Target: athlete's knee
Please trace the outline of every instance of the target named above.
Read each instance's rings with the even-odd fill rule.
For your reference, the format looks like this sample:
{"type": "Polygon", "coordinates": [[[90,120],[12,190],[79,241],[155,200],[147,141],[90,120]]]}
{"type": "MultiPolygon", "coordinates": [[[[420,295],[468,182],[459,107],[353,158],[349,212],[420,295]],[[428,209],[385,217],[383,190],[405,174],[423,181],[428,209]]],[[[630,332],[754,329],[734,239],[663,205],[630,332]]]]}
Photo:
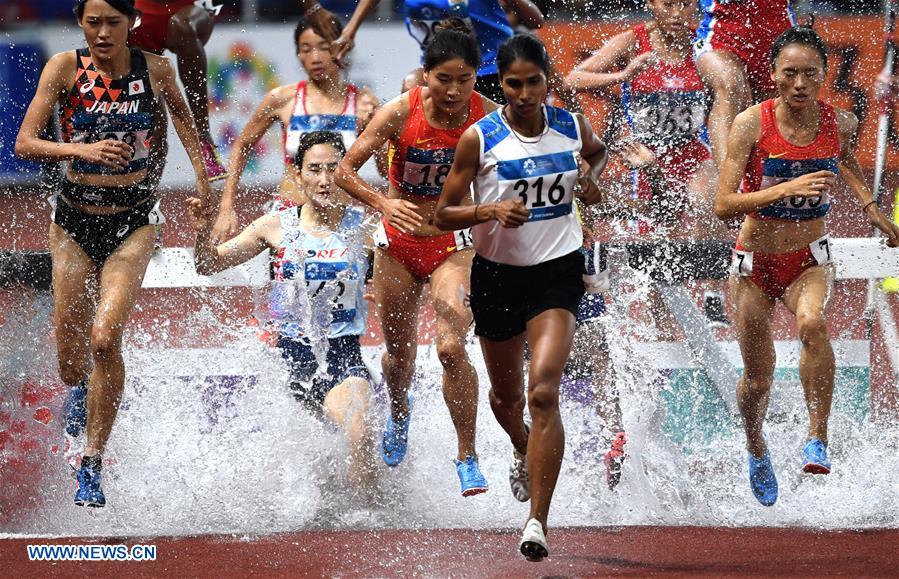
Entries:
{"type": "Polygon", "coordinates": [[[765,394],[769,392],[773,384],[774,364],[751,364],[747,363],[744,369],[744,373],[739,386],[748,393],[755,395],[765,394]]]}
{"type": "Polygon", "coordinates": [[[411,355],[404,351],[402,352],[386,352],[382,361],[384,370],[392,378],[411,378],[414,371],[415,356],[414,351],[411,355]]]}
{"type": "Polygon", "coordinates": [[[539,415],[547,415],[558,411],[559,403],[559,396],[558,385],[547,381],[543,382],[539,382],[528,390],[528,405],[530,410],[531,416],[536,418],[539,415]]]}
{"type": "Polygon", "coordinates": [[[457,367],[468,362],[466,349],[463,342],[455,337],[445,337],[438,340],[437,347],[437,356],[444,368],[457,367]]]}
{"type": "Polygon", "coordinates": [[[525,401],[523,390],[519,388],[511,389],[499,389],[491,388],[489,394],[490,403],[494,411],[523,412],[525,401]]]}
{"type": "Polygon", "coordinates": [[[101,327],[93,328],[91,336],[91,351],[95,359],[107,359],[120,356],[122,337],[121,332],[108,327],[101,327]]]}
{"type": "Polygon", "coordinates": [[[821,312],[807,313],[803,312],[796,315],[797,323],[798,336],[804,345],[819,344],[828,341],[828,331],[826,317],[821,312]]]}

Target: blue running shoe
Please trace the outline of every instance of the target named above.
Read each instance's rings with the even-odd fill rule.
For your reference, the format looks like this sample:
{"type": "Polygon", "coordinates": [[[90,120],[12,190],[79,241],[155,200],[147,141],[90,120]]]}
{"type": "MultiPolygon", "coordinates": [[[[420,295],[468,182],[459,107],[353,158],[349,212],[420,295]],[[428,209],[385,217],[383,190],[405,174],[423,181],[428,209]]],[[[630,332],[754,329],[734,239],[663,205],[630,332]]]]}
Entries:
{"type": "Polygon", "coordinates": [[[404,459],[407,452],[408,434],[409,425],[413,406],[411,393],[408,398],[408,406],[409,412],[404,419],[393,420],[392,412],[388,417],[380,448],[381,454],[384,461],[387,466],[394,467],[400,464],[404,459]]]}
{"type": "Polygon", "coordinates": [[[770,506],[774,504],[778,497],[778,485],[771,460],[770,453],[766,451],[765,455],[761,458],[754,457],[750,452],[749,457],[749,480],[752,491],[756,499],[764,506],[770,506]]]}
{"type": "Polygon", "coordinates": [[[86,426],[87,416],[86,402],[87,388],[83,381],[71,388],[64,404],[64,414],[66,426],[66,433],[73,437],[78,437],[86,426]]]}
{"type": "Polygon", "coordinates": [[[461,485],[461,493],[463,497],[468,497],[487,492],[489,487],[485,478],[479,469],[478,459],[468,455],[463,462],[456,459],[454,461],[461,485]]]}
{"type": "Polygon", "coordinates": [[[819,439],[813,438],[807,442],[803,450],[804,461],[803,470],[805,473],[816,474],[829,474],[831,470],[831,463],[828,458],[826,445],[819,439]]]}
{"type": "Polygon", "coordinates": [[[105,497],[101,488],[102,468],[99,456],[95,457],[83,457],[81,466],[76,475],[78,486],[74,500],[75,504],[79,506],[98,507],[105,507],[105,497]]]}

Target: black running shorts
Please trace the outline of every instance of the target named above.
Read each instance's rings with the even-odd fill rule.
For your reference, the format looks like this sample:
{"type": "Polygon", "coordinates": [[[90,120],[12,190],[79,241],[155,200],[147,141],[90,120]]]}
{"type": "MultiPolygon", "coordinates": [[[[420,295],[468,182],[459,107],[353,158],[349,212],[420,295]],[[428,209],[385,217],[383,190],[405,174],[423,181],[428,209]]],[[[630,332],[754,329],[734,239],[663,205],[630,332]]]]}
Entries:
{"type": "Polygon", "coordinates": [[[585,292],[582,276],[585,272],[583,254],[578,250],[564,256],[532,266],[514,266],[496,263],[477,255],[473,259],[471,274],[471,307],[475,322],[475,335],[494,341],[505,341],[524,332],[528,321],[543,312],[552,309],[566,309],[576,317],[581,299],[585,292]]]}

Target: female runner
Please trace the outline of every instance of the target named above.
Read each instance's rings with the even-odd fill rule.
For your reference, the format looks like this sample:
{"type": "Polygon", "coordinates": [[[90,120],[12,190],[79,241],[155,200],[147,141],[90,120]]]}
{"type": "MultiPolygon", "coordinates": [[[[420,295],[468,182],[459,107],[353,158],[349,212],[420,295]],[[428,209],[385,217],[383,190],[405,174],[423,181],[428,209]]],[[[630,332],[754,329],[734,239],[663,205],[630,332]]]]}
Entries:
{"type": "MultiPolygon", "coordinates": [[[[370,90],[344,81],[339,67],[331,54],[330,43],[317,32],[309,20],[302,18],[295,27],[294,37],[298,60],[309,79],[276,88],[267,94],[234,144],[230,158],[228,176],[223,193],[218,218],[212,232],[214,241],[237,234],[237,216],[234,207],[238,184],[253,148],[275,122],[281,125],[284,137],[285,170],[276,201],[276,208],[302,204],[303,200],[297,189],[297,171],[293,163],[301,136],[311,131],[321,130],[336,131],[343,135],[346,147],[350,147],[358,134],[362,132],[379,104],[378,100],[370,90]]],[[[365,165],[362,175],[368,181],[375,182],[381,179],[373,161],[365,165]]],[[[340,22],[334,19],[335,26],[340,30],[340,22]]]]}
{"type": "Polygon", "coordinates": [[[899,229],[882,214],[867,188],[854,152],[853,137],[858,126],[856,116],[817,99],[825,79],[827,52],[823,41],[811,28],[799,26],[786,31],[774,41],[771,51],[771,75],[779,95],[737,115],[727,145],[728,152],[718,186],[716,212],[723,220],[745,215],[734,253],[731,292],[736,312],[735,321],[745,369],[736,393],[747,437],[750,486],[759,503],[770,507],[777,500],[778,488],[770,454],[762,432],[776,363],[771,327],[774,308],[780,299],[795,317],[802,348],[799,369],[810,420],[803,456],[803,472],[829,474],[831,465],[827,455],[828,425],[836,366],[827,326],[826,310],[835,276],[824,219],[831,205],[830,193],[838,171],[861,204],[861,210],[872,225],[882,231],[890,248],[899,245],[899,229]]]}
{"type": "Polygon", "coordinates": [[[168,60],[130,47],[126,43],[137,14],[132,0],[80,0],[75,7],[78,24],[83,29],[88,48],[54,55],[46,65],[16,141],[17,156],[45,162],[69,162],[61,191],[55,195],[49,241],[53,265],[56,335],[61,378],[71,388],[66,406],[66,433],[77,437],[86,426],[87,441],[80,468],[75,503],[82,506],[103,507],[106,499],[101,488],[101,459],[115,419],[124,386],[125,370],[121,350],[122,337],[153,250],[156,226],[164,221],[146,164],[152,138],[167,129],[154,123],[155,114],[165,101],[172,113],[174,127],[192,160],[197,179],[198,210],[207,211],[210,193],[195,127],[168,60]],[[47,140],[40,136],[57,103],[61,108],[62,143],[47,140]]]}
{"type": "Polygon", "coordinates": [[[303,134],[296,145],[295,165],[299,175],[299,187],[307,201],[303,206],[268,213],[257,219],[233,239],[217,246],[211,239],[211,221],[203,216],[198,199],[191,200],[191,209],[197,230],[196,261],[198,274],[208,275],[228,269],[251,259],[267,248],[271,251],[275,283],[304,282],[310,307],[331,306],[326,328],[312,328],[292,311],[275,312],[279,322],[278,346],[291,371],[291,390],[297,400],[342,429],[349,440],[352,456],[348,478],[369,492],[374,475],[372,435],[366,417],[370,399],[370,377],[362,358],[359,337],[366,331],[367,305],[363,297],[364,277],[368,267],[364,244],[366,235],[362,225],[364,211],[347,205],[349,198],[334,185],[333,174],[345,151],[342,135],[335,132],[316,131],[303,134]],[[313,347],[314,337],[326,335],[328,345],[324,360],[317,359],[313,347]],[[324,378],[316,371],[323,362],[328,367],[324,378]]]}
{"type": "Polygon", "coordinates": [[[505,42],[498,52],[498,67],[507,105],[476,123],[459,141],[456,157],[437,207],[436,225],[447,230],[472,226],[476,253],[471,270],[471,307],[491,383],[490,400],[496,418],[509,436],[516,453],[526,456],[531,506],[519,549],[528,559],[541,560],[549,551],[545,536],[549,508],[566,444],[559,409],[559,383],[572,346],[578,307],[585,290],[582,228],[573,206],[575,195],[590,206],[601,200],[596,178],[606,164],[606,148],[583,117],[545,104],[549,58],[541,41],[526,33],[505,42]],[[524,423],[523,360],[526,341],[531,351],[527,401],[532,419],[530,430],[524,423]],[[473,183],[475,205],[466,204],[473,183]]]}
{"type": "Polygon", "coordinates": [[[408,393],[413,376],[418,338],[418,307],[425,283],[430,282],[430,293],[437,319],[436,352],[444,369],[443,392],[457,434],[458,450],[455,461],[464,497],[487,491],[487,483],[478,467],[475,443],[478,378],[465,350],[465,339],[472,318],[465,302],[469,286],[469,274],[472,256],[470,230],[443,232],[433,222],[434,209],[453,160],[458,139],[467,128],[497,106],[473,90],[481,54],[473,36],[453,30],[443,30],[434,35],[425,52],[426,87],[416,87],[385,105],[376,115],[342,161],[336,176],[337,184],[359,200],[380,211],[384,219],[375,258],[374,297],[379,309],[387,353],[382,362],[392,407],[380,449],[387,465],[397,466],[406,454],[410,414],[408,393]],[[383,144],[390,141],[390,188],[386,197],[373,190],[356,172],[383,144]]]}

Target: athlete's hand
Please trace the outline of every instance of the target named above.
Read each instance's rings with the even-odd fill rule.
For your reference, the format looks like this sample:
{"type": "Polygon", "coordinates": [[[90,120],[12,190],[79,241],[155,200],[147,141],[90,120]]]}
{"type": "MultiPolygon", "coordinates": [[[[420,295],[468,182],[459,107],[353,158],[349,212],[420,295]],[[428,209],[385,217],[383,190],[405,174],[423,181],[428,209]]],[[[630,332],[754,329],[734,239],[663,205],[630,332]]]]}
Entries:
{"type": "Polygon", "coordinates": [[[781,200],[792,196],[807,197],[813,197],[828,193],[835,184],[836,176],[833,172],[825,170],[821,170],[798,177],[782,184],[783,188],[780,195],[781,200]]]}
{"type": "Polygon", "coordinates": [[[505,200],[494,204],[493,216],[504,228],[517,228],[527,222],[530,216],[530,210],[525,207],[524,203],[520,200],[505,200]]]}
{"type": "Polygon", "coordinates": [[[657,59],[654,52],[650,51],[641,54],[634,57],[620,73],[621,81],[626,81],[631,79],[635,76],[647,66],[658,60],[657,59]]]}
{"type": "Polygon", "coordinates": [[[185,200],[194,230],[199,233],[208,232],[212,223],[212,217],[206,209],[206,205],[200,198],[194,197],[190,197],[185,200]]]}
{"type": "Polygon", "coordinates": [[[234,237],[238,232],[238,219],[235,209],[228,207],[221,207],[212,229],[210,238],[213,243],[218,244],[234,237]]]}
{"type": "Polygon", "coordinates": [[[421,216],[417,211],[418,206],[406,200],[400,199],[385,199],[381,208],[381,212],[388,224],[404,233],[410,233],[421,227],[423,220],[421,216]]]}
{"type": "Polygon", "coordinates": [[[348,55],[353,49],[355,45],[354,38],[345,31],[340,36],[332,41],[330,45],[332,56],[337,64],[342,67],[346,66],[345,60],[348,55]]]}
{"type": "Polygon", "coordinates": [[[894,248],[899,247],[899,227],[894,223],[873,203],[865,212],[870,224],[878,229],[883,233],[885,240],[887,246],[894,248]]]}
{"type": "Polygon", "coordinates": [[[113,139],[107,139],[93,143],[81,145],[78,149],[79,157],[84,161],[118,170],[124,170],[132,159],[133,148],[126,143],[113,139]]]}
{"type": "Polygon", "coordinates": [[[657,163],[657,156],[647,147],[637,140],[624,143],[618,150],[618,153],[621,157],[622,161],[629,169],[636,170],[643,169],[657,163]]]}

